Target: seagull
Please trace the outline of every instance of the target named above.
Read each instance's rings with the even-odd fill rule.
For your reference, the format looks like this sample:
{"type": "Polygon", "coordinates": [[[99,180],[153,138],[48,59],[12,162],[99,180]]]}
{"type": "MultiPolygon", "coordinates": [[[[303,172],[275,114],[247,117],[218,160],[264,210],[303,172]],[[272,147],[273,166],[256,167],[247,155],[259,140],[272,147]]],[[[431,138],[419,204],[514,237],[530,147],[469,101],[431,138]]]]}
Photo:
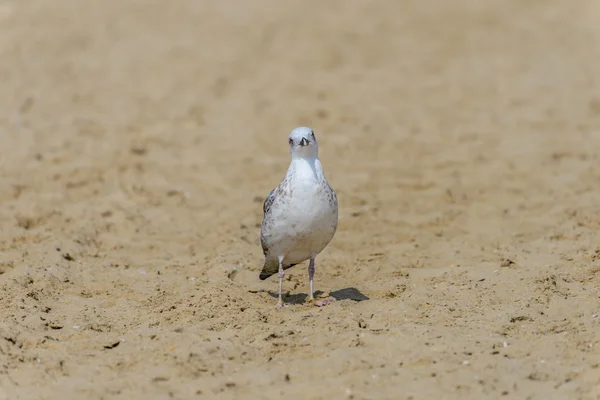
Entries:
{"type": "MultiPolygon", "coordinates": [[[[298,127],[292,131],[288,138],[291,161],[285,177],[270,193],[264,202],[263,209],[264,214],[260,237],[265,261],[259,276],[260,280],[264,280],[277,273],[279,278],[279,296],[276,308],[286,307],[282,300],[282,286],[285,270],[310,259],[308,268],[309,282],[309,301],[313,301],[313,280],[315,268],[315,258],[333,240],[338,224],[338,204],[336,194],[325,178],[323,169],[318,156],[318,146],[314,131],[307,127],[298,127]]],[[[326,305],[329,301],[324,302],[320,300],[316,305],[326,305]]]]}

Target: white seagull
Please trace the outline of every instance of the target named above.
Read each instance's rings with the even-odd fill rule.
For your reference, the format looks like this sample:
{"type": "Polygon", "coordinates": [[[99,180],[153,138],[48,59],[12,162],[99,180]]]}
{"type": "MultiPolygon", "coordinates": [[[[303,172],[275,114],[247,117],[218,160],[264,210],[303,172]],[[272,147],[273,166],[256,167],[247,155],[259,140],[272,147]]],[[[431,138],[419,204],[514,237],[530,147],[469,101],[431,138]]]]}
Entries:
{"type": "MultiPolygon", "coordinates": [[[[318,144],[313,130],[306,127],[300,127],[293,130],[288,138],[291,161],[285,177],[266,199],[263,207],[264,215],[261,232],[261,244],[265,258],[263,268],[259,277],[262,281],[277,273],[279,277],[279,296],[277,304],[278,308],[286,306],[282,300],[282,284],[285,270],[310,258],[308,269],[309,281],[309,300],[314,300],[313,291],[313,281],[316,256],[330,243],[337,229],[338,219],[338,204],[336,194],[327,181],[318,157],[318,144]]],[[[324,305],[329,302],[320,301],[318,305],[324,305]]]]}

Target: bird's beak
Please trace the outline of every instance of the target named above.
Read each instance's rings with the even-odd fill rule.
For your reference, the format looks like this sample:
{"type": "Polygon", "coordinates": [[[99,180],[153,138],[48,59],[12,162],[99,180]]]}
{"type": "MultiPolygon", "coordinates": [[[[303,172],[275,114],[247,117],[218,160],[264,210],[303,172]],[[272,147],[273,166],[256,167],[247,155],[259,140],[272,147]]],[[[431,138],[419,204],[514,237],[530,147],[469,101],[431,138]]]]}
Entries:
{"type": "Polygon", "coordinates": [[[310,143],[309,142],[306,138],[302,138],[299,144],[301,145],[299,146],[306,146],[310,143]]]}

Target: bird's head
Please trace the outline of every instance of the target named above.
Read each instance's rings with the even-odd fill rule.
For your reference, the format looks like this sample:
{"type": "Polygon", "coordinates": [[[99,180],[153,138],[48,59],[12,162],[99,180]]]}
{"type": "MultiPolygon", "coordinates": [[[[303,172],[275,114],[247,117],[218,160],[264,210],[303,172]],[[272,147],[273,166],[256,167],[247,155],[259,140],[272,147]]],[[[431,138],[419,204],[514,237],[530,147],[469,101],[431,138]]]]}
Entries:
{"type": "Polygon", "coordinates": [[[290,150],[291,158],[318,158],[318,144],[313,130],[307,127],[298,127],[291,132],[288,139],[290,150]]]}

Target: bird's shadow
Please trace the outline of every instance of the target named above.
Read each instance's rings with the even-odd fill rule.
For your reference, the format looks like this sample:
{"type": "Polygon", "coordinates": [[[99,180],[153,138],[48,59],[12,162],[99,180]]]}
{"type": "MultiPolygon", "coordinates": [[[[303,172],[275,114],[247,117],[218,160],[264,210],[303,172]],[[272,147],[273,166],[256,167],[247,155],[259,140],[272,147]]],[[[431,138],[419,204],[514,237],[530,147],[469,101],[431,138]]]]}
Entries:
{"type": "MultiPolygon", "coordinates": [[[[360,292],[357,288],[350,287],[350,288],[341,289],[336,291],[333,291],[328,294],[336,300],[351,300],[359,302],[362,301],[369,300],[369,297],[360,292]]],[[[297,294],[283,294],[283,301],[288,304],[304,304],[309,296],[303,293],[297,294]]],[[[279,292],[269,291],[269,295],[274,298],[278,298],[279,294],[277,293],[279,292]]],[[[315,298],[318,298],[325,293],[318,290],[314,292],[315,298]]]]}

